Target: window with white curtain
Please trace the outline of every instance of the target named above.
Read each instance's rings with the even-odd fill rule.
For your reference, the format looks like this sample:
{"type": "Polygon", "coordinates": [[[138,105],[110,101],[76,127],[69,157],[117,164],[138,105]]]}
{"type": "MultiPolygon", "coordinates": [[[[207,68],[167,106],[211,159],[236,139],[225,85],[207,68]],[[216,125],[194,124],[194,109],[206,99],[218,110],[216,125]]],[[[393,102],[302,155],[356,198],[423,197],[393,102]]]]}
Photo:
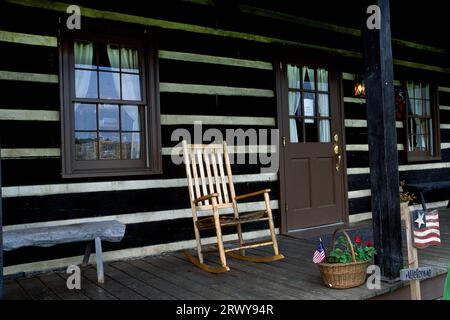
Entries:
{"type": "Polygon", "coordinates": [[[147,85],[155,82],[156,77],[152,71],[156,69],[150,62],[156,60],[147,58],[154,53],[146,51],[145,39],[135,40],[114,38],[109,41],[103,37],[96,38],[91,36],[87,38],[74,37],[63,41],[63,92],[65,93],[63,111],[64,148],[63,152],[64,176],[143,174],[160,172],[158,138],[159,128],[155,128],[157,122],[156,91],[147,85]]]}
{"type": "Polygon", "coordinates": [[[403,95],[397,93],[396,98],[396,106],[402,98],[405,99],[406,110],[404,117],[406,124],[405,128],[407,137],[407,144],[406,149],[409,161],[423,161],[436,159],[440,156],[439,139],[439,112],[434,95],[434,87],[428,83],[420,82],[408,81],[404,83],[403,95]]]}

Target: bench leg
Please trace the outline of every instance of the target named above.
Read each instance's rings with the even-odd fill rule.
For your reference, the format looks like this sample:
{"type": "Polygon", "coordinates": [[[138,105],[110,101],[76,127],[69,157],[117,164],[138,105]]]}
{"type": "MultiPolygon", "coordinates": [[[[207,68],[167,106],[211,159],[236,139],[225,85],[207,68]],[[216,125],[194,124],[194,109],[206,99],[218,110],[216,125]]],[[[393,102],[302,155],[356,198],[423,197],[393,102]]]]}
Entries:
{"type": "Polygon", "coordinates": [[[92,242],[90,241],[86,243],[86,246],[83,260],[82,265],[84,267],[88,265],[91,252],[92,246],[92,242]]]}
{"type": "Polygon", "coordinates": [[[103,260],[103,256],[102,251],[101,240],[98,236],[97,238],[95,238],[96,259],[96,263],[98,282],[100,283],[104,283],[104,279],[103,260]]]}

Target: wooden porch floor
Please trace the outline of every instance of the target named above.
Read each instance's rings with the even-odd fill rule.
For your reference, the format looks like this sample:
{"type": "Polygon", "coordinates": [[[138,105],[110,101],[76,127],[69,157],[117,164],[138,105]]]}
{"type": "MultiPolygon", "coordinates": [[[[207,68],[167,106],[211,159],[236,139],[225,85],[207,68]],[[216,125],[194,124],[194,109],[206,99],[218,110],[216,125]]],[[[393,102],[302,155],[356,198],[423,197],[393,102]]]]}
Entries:
{"type": "MultiPolygon", "coordinates": [[[[56,272],[5,281],[5,296],[6,300],[28,299],[41,300],[45,299],[82,300],[100,299],[105,300],[138,300],[149,299],[153,300],[194,299],[309,299],[317,300],[324,299],[368,299],[394,291],[406,285],[400,282],[393,284],[382,283],[382,290],[368,290],[365,285],[357,288],[342,290],[329,289],[322,284],[318,267],[310,261],[316,246],[316,241],[279,236],[280,250],[285,256],[285,260],[269,263],[254,263],[238,261],[228,258],[231,271],[227,273],[216,275],[203,272],[188,262],[181,253],[177,252],[134,260],[105,263],[105,282],[102,286],[97,283],[95,267],[91,266],[82,269],[81,290],[68,290],[66,286],[66,273],[56,272]]],[[[450,210],[440,210],[442,246],[420,251],[420,266],[432,266],[438,269],[440,275],[447,273],[447,266],[450,260],[450,210]]],[[[260,248],[251,251],[256,255],[266,255],[271,253],[269,248],[260,248]]],[[[211,261],[216,258],[211,255],[211,261]]]]}

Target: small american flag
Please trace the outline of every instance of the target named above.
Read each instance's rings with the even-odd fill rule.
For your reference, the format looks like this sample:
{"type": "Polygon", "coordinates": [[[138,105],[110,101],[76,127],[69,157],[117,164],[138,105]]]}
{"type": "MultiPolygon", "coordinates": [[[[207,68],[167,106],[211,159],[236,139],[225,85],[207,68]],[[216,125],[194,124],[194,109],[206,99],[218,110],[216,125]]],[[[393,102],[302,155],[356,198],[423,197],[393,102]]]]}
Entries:
{"type": "Polygon", "coordinates": [[[321,238],[319,244],[313,256],[313,261],[315,264],[319,264],[320,263],[324,260],[325,260],[326,256],[323,245],[322,240],[321,238]]]}
{"type": "Polygon", "coordinates": [[[429,246],[437,246],[441,245],[439,219],[438,211],[434,210],[430,212],[426,212],[421,210],[416,210],[412,212],[413,219],[412,220],[413,226],[413,230],[414,246],[421,249],[425,248],[429,246]]]}

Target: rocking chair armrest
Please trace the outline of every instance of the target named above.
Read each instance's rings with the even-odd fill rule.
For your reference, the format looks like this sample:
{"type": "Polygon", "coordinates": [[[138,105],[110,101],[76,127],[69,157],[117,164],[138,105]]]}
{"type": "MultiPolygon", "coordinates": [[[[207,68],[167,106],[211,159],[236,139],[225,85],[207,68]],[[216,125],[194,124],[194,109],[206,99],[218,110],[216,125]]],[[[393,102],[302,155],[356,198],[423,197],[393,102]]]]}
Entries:
{"type": "Polygon", "coordinates": [[[250,193],[237,196],[235,196],[235,200],[238,200],[247,198],[271,192],[271,189],[264,189],[262,190],[250,193]]]}
{"type": "Polygon", "coordinates": [[[200,202],[207,200],[211,200],[210,199],[215,197],[216,198],[220,195],[217,193],[211,193],[213,194],[209,194],[198,198],[194,200],[193,199],[194,204],[198,204],[196,203],[200,202]]]}

